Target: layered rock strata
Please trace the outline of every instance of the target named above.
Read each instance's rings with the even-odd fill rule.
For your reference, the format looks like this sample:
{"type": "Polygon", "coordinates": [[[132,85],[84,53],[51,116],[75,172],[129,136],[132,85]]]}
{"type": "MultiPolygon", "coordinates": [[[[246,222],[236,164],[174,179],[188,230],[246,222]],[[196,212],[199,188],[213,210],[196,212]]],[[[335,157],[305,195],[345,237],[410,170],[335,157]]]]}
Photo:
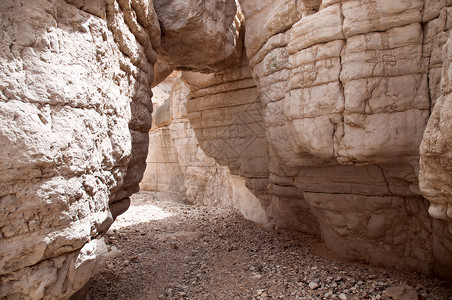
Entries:
{"type": "Polygon", "coordinates": [[[246,20],[245,47],[254,81],[241,79],[252,77],[248,71],[234,70],[191,78],[189,73],[184,75],[191,88],[187,108],[190,121],[203,150],[220,163],[229,167],[232,173],[246,178],[248,187],[260,198],[263,206],[276,224],[314,233],[319,231],[328,247],[345,258],[363,261],[375,265],[421,272],[451,278],[452,236],[445,221],[450,219],[450,188],[448,106],[449,86],[448,79],[450,50],[447,41],[450,33],[451,3],[444,1],[409,1],[395,3],[386,1],[262,1],[242,0],[240,4],[246,20]],[[419,148],[423,136],[421,182],[419,183],[419,148]],[[424,131],[432,109],[433,113],[425,136],[424,131]]]}
{"type": "Polygon", "coordinates": [[[20,1],[6,1],[0,3],[1,36],[0,61],[0,151],[3,155],[0,168],[0,299],[55,299],[66,298],[82,287],[102,264],[107,250],[101,237],[111,224],[116,216],[127,209],[130,195],[137,190],[144,170],[152,108],[150,87],[153,77],[153,65],[157,59],[155,50],[159,45],[160,29],[152,3],[141,1],[20,1]]]}
{"type": "Polygon", "coordinates": [[[101,237],[117,215],[127,209],[130,195],[137,190],[144,170],[152,108],[150,87],[156,70],[159,81],[174,68],[218,73],[204,74],[185,73],[178,89],[178,99],[188,99],[186,111],[175,102],[162,107],[156,123],[168,143],[172,158],[182,171],[184,183],[177,186],[190,195],[212,196],[199,183],[225,184],[224,193],[252,198],[244,189],[234,192],[234,182],[244,183],[262,203],[254,207],[260,214],[263,207],[272,224],[320,234],[329,248],[346,258],[378,265],[452,278],[451,147],[451,54],[452,2],[448,0],[416,0],[396,1],[374,0],[309,0],[297,1],[239,0],[246,23],[232,1],[156,1],[156,12],[152,1],[132,0],[57,0],[0,1],[0,143],[4,157],[0,164],[0,298],[65,299],[80,288],[101,265],[106,249],[101,237]],[[228,170],[231,174],[228,184],[221,170],[228,170]],[[242,52],[243,32],[246,56],[242,52]]]}
{"type": "Polygon", "coordinates": [[[247,51],[264,107],[263,112],[269,146],[272,152],[270,167],[270,183],[277,178],[286,178],[302,192],[302,196],[309,202],[320,224],[321,233],[328,247],[344,257],[368,262],[372,264],[431,273],[451,277],[451,236],[444,222],[433,220],[427,213],[428,204],[418,189],[419,147],[431,108],[438,94],[439,69],[443,60],[441,50],[450,29],[447,21],[451,14],[449,3],[415,0],[395,3],[384,1],[268,1],[240,1],[246,20],[246,31],[253,36],[246,38],[247,51]]]}
{"type": "Polygon", "coordinates": [[[245,217],[259,223],[267,223],[267,218],[264,211],[260,206],[259,200],[247,189],[243,178],[231,174],[228,168],[217,163],[212,157],[208,157],[201,148],[189,121],[186,108],[188,97],[190,91],[189,86],[179,77],[173,80],[171,93],[164,103],[157,108],[154,113],[154,125],[149,134],[150,140],[149,153],[147,159],[147,166],[143,180],[140,184],[143,190],[156,191],[165,191],[173,193],[174,197],[183,198],[186,202],[198,205],[217,206],[231,206],[240,210],[245,217]]]}
{"type": "Polygon", "coordinates": [[[231,0],[220,2],[194,3],[186,23],[171,24],[173,19],[186,17],[179,9],[174,17],[170,12],[174,7],[187,8],[186,3],[175,3],[169,8],[163,3],[156,3],[163,20],[159,20],[152,1],[132,0],[64,0],[14,1],[7,0],[0,3],[1,44],[0,49],[0,148],[4,156],[0,166],[0,298],[57,299],[66,298],[82,287],[102,263],[106,249],[101,237],[117,216],[128,208],[130,195],[137,191],[145,168],[152,109],[151,93],[155,69],[159,80],[181,61],[185,61],[186,67],[217,70],[234,62],[242,46],[237,41],[239,36],[240,20],[236,18],[235,2],[231,0]],[[155,66],[158,58],[164,58],[166,53],[174,55],[171,48],[178,37],[184,37],[192,52],[197,49],[197,55],[177,55],[167,61],[162,60],[155,66]],[[199,38],[206,40],[207,34],[199,35],[195,43],[195,33],[203,27],[210,36],[210,44],[200,42],[199,38]],[[213,44],[212,39],[223,37],[221,44],[213,44]],[[166,37],[160,48],[162,35],[166,37]]]}
{"type": "Polygon", "coordinates": [[[247,187],[261,200],[262,207],[266,210],[270,223],[278,227],[296,227],[310,233],[318,234],[319,230],[318,223],[309,206],[298,189],[286,179],[270,181],[269,177],[274,177],[269,166],[271,154],[267,145],[268,141],[263,117],[262,103],[245,54],[243,54],[240,66],[222,72],[213,74],[204,74],[184,72],[183,77],[190,86],[189,100],[187,106],[188,117],[201,147],[209,156],[215,158],[220,164],[228,167],[231,173],[245,178],[247,187]]]}

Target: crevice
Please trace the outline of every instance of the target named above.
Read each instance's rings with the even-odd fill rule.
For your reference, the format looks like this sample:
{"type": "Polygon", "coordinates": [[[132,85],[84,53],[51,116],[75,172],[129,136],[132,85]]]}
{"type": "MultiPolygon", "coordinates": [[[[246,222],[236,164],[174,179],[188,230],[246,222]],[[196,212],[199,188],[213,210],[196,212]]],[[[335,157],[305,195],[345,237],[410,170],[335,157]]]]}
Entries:
{"type": "MultiPolygon", "coordinates": [[[[124,38],[124,32],[117,26],[119,25],[116,20],[116,16],[118,11],[116,11],[115,4],[107,4],[107,24],[109,29],[112,33],[114,40],[117,45],[119,50],[123,55],[126,58],[136,67],[147,75],[147,77],[152,77],[153,71],[152,64],[149,63],[146,53],[146,49],[140,45],[145,53],[146,63],[145,63],[138,56],[134,58],[134,54],[137,55],[140,53],[132,53],[133,50],[128,48],[128,46],[122,41],[124,38]]],[[[130,32],[135,38],[136,40],[136,36],[131,32],[130,32]]],[[[121,9],[118,4],[118,10],[121,10],[121,9]]],[[[128,26],[126,21],[124,24],[128,26]]],[[[122,10],[120,14],[124,15],[122,12],[122,10]]]]}
{"type": "Polygon", "coordinates": [[[344,43],[342,46],[339,56],[339,63],[340,67],[339,69],[337,81],[339,85],[339,89],[342,97],[342,111],[338,111],[341,118],[340,123],[334,124],[333,128],[332,139],[332,149],[333,157],[337,162],[340,156],[339,151],[339,146],[340,140],[344,138],[345,134],[345,126],[344,113],[346,109],[346,103],[344,85],[341,78],[343,69],[343,61],[342,57],[344,54],[347,44],[347,38],[346,40],[343,27],[344,23],[344,17],[342,9],[342,2],[340,8],[342,23],[341,29],[344,37],[344,43]],[[341,136],[337,136],[337,131],[339,126],[342,126],[342,131],[341,136]]]}
{"type": "Polygon", "coordinates": [[[151,64],[155,64],[156,60],[157,60],[157,56],[152,46],[152,43],[150,38],[144,27],[138,22],[138,18],[135,17],[136,13],[131,6],[129,1],[117,0],[119,7],[121,10],[124,17],[125,24],[126,24],[129,30],[135,38],[138,43],[142,46],[148,63],[151,64]]]}
{"type": "Polygon", "coordinates": [[[388,192],[392,195],[397,196],[391,191],[390,187],[390,183],[387,177],[386,176],[386,175],[383,168],[380,165],[376,164],[375,165],[376,167],[380,169],[382,176],[385,181],[386,185],[388,189],[388,192]]]}
{"type": "MultiPolygon", "coordinates": [[[[313,194],[326,195],[350,195],[354,196],[373,197],[392,197],[396,196],[397,197],[401,197],[390,193],[392,194],[379,194],[371,193],[373,194],[359,193],[354,193],[334,192],[325,192],[311,191],[303,189],[303,193],[313,194]]],[[[294,186],[298,188],[300,187],[294,186]]]]}
{"type": "MultiPolygon", "coordinates": [[[[251,86],[242,88],[238,88],[230,89],[212,93],[208,93],[199,95],[199,96],[195,94],[201,94],[197,92],[201,91],[206,90],[216,87],[217,86],[212,86],[205,89],[199,89],[192,93],[196,95],[194,97],[191,92],[189,96],[190,101],[191,100],[198,99],[206,97],[214,96],[228,93],[233,92],[242,91],[247,90],[256,89],[256,86],[251,86]]],[[[247,102],[245,103],[240,103],[240,105],[242,105],[251,102],[247,102]]],[[[238,80],[236,81],[240,81],[242,80],[238,80]]],[[[219,86],[221,85],[216,85],[219,86]]]]}

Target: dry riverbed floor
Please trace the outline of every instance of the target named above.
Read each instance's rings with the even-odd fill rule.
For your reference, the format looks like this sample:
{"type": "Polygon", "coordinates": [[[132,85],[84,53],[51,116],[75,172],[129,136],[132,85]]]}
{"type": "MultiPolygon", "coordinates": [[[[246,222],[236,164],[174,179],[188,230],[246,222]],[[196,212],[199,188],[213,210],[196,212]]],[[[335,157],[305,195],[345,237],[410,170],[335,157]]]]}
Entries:
{"type": "Polygon", "coordinates": [[[128,211],[117,219],[105,238],[110,251],[107,263],[101,272],[93,278],[90,290],[90,300],[110,299],[290,299],[452,299],[452,283],[412,273],[397,272],[339,260],[326,249],[318,238],[306,234],[281,230],[267,229],[243,218],[236,210],[229,208],[214,208],[191,206],[175,200],[170,193],[140,192],[132,197],[132,205],[128,211]]]}

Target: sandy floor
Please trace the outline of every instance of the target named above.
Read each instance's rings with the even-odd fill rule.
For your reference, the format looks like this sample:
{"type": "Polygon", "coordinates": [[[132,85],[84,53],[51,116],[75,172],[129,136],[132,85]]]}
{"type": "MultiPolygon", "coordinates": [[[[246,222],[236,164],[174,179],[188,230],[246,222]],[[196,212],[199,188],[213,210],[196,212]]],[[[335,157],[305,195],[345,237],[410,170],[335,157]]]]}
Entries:
{"type": "Polygon", "coordinates": [[[321,241],[309,235],[293,232],[267,230],[245,219],[233,209],[195,207],[172,201],[171,195],[160,193],[138,193],[132,200],[132,207],[124,215],[120,216],[106,237],[110,250],[110,257],[105,268],[93,278],[90,290],[90,299],[292,299],[389,299],[388,296],[402,292],[406,295],[427,299],[452,299],[452,283],[425,277],[421,275],[395,272],[337,260],[324,246],[321,241]]]}

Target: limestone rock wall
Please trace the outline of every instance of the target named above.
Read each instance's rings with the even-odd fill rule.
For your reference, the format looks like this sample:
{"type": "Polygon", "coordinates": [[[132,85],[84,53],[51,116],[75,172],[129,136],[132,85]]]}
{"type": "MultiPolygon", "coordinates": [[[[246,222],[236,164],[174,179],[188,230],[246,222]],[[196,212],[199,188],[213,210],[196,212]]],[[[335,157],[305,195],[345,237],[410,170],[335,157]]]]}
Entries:
{"type": "Polygon", "coordinates": [[[233,0],[221,1],[168,3],[138,0],[64,0],[13,1],[7,0],[0,3],[0,148],[4,157],[0,164],[0,298],[55,299],[66,298],[82,287],[85,283],[102,264],[106,249],[101,237],[117,216],[128,208],[130,195],[137,191],[145,169],[152,109],[151,93],[155,71],[159,82],[175,67],[208,70],[218,70],[235,62],[241,50],[240,35],[241,19],[236,13],[236,4],[233,0]],[[183,45],[184,53],[174,49],[183,45]],[[181,23],[172,22],[179,18],[181,23]]]}
{"type": "MultiPolygon", "coordinates": [[[[441,69],[441,91],[436,91],[438,96],[435,101],[436,102],[426,128],[420,149],[421,154],[420,167],[420,187],[422,192],[430,202],[429,212],[434,218],[447,221],[449,224],[449,231],[452,232],[452,166],[451,162],[452,156],[452,129],[451,118],[452,110],[451,106],[452,102],[451,74],[452,44],[452,38],[450,34],[442,51],[443,65],[441,69]]],[[[440,72],[433,71],[433,77],[440,72]]]]}
{"type": "Polygon", "coordinates": [[[144,170],[152,108],[150,87],[156,55],[155,50],[159,45],[160,29],[151,1],[64,1],[60,0],[14,1],[5,0],[0,3],[0,151],[3,155],[0,166],[0,299],[55,299],[66,298],[82,287],[102,264],[106,253],[106,247],[101,237],[117,215],[127,209],[130,194],[136,191],[144,170]]]}
{"type": "Polygon", "coordinates": [[[240,68],[232,68],[228,71],[191,78],[189,72],[184,75],[191,88],[187,108],[189,118],[202,149],[221,164],[229,167],[232,173],[244,177],[248,188],[261,200],[262,205],[275,224],[320,234],[329,248],[345,258],[367,262],[375,265],[421,272],[451,278],[451,233],[445,220],[451,218],[448,206],[450,195],[448,136],[447,99],[449,95],[448,72],[450,51],[447,41],[450,33],[451,5],[450,1],[429,1],[413,0],[396,3],[382,0],[362,1],[265,1],[243,0],[239,3],[245,17],[245,42],[247,61],[243,58],[240,68]],[[423,138],[421,179],[419,183],[419,147],[423,138]],[[432,109],[433,113],[425,137],[424,132],[432,109]]]}
{"type": "Polygon", "coordinates": [[[431,109],[440,93],[439,86],[444,53],[448,54],[448,49],[441,51],[450,31],[451,4],[445,1],[408,1],[395,3],[386,1],[258,1],[242,0],[241,4],[246,20],[245,46],[261,97],[267,137],[270,153],[270,185],[286,181],[295,186],[314,211],[320,224],[321,234],[328,247],[344,257],[364,261],[378,265],[438,274],[450,278],[451,237],[444,222],[434,220],[426,213],[429,205],[419,190],[419,148],[431,109]]]}
{"type": "MultiPolygon", "coordinates": [[[[63,299],[80,289],[102,263],[106,249],[101,237],[117,216],[128,208],[130,194],[136,192],[145,168],[152,109],[150,88],[175,68],[215,73],[185,73],[173,92],[178,101],[166,103],[157,111],[151,153],[167,155],[154,165],[173,164],[181,181],[173,185],[195,202],[212,205],[228,201],[253,218],[321,235],[328,247],[344,257],[383,266],[411,270],[452,278],[451,181],[451,54],[452,2],[448,0],[415,0],[397,1],[375,0],[240,0],[241,9],[236,10],[234,1],[154,1],[133,0],[19,0],[0,1],[0,148],[3,158],[0,162],[0,298],[63,299]],[[159,75],[153,84],[154,72],[159,75]]],[[[169,177],[150,180],[156,189],[173,186],[169,177]]]]}
{"type": "Polygon", "coordinates": [[[243,53],[241,64],[237,67],[219,73],[202,75],[197,73],[184,72],[183,77],[190,86],[189,100],[187,104],[187,110],[189,118],[201,147],[207,155],[214,158],[221,164],[229,167],[232,174],[241,176],[246,179],[246,186],[260,199],[262,207],[266,210],[270,222],[277,227],[296,228],[315,234],[319,233],[318,223],[303,195],[286,177],[281,180],[270,180],[274,177],[273,170],[269,165],[272,154],[269,150],[266,132],[261,99],[250,69],[245,53],[243,53]]]}
{"type": "Polygon", "coordinates": [[[267,223],[267,218],[265,212],[260,206],[260,202],[245,186],[244,179],[238,176],[231,175],[228,168],[217,163],[212,157],[208,157],[201,148],[188,119],[186,108],[190,87],[178,76],[172,83],[171,94],[165,102],[154,111],[154,125],[149,134],[150,140],[149,153],[147,159],[147,166],[143,180],[140,184],[143,190],[172,192],[177,197],[182,197],[186,201],[197,205],[218,206],[231,206],[240,210],[244,216],[259,223],[267,223]]]}
{"type": "Polygon", "coordinates": [[[162,31],[162,44],[159,50],[159,71],[170,67],[179,69],[209,72],[221,71],[237,62],[240,57],[242,45],[240,32],[243,20],[234,0],[215,0],[197,1],[177,0],[173,1],[159,0],[154,0],[155,7],[162,31]]]}

